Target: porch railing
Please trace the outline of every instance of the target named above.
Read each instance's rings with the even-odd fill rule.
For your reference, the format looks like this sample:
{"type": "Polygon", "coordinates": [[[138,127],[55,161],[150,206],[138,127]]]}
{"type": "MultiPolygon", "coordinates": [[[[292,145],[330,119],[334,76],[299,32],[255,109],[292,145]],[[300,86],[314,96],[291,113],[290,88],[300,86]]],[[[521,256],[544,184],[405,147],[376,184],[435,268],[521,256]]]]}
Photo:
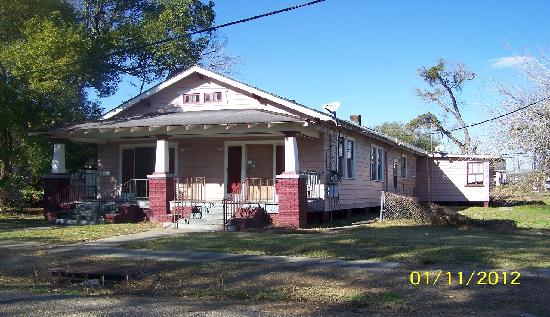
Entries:
{"type": "Polygon", "coordinates": [[[307,193],[307,197],[308,201],[313,200],[317,200],[322,199],[321,182],[321,175],[323,174],[316,171],[300,171],[299,174],[306,176],[307,193]]]}
{"type": "Polygon", "coordinates": [[[273,179],[259,178],[247,178],[245,183],[242,184],[241,189],[241,194],[244,201],[249,202],[273,202],[275,199],[275,192],[274,181],[273,179]]]}
{"type": "Polygon", "coordinates": [[[232,191],[223,201],[223,219],[226,230],[233,218],[234,220],[236,213],[243,209],[245,204],[259,205],[266,204],[271,204],[275,202],[275,183],[274,179],[260,178],[247,178],[246,181],[236,186],[233,186],[232,191]]]}
{"type": "Polygon", "coordinates": [[[45,203],[47,209],[52,210],[66,209],[70,206],[64,206],[67,204],[71,204],[80,201],[87,201],[96,199],[96,175],[88,172],[80,171],[82,172],[72,174],[70,179],[69,186],[66,187],[52,196],[46,198],[45,203]]]}
{"type": "Polygon", "coordinates": [[[174,197],[175,201],[200,202],[205,202],[206,198],[206,177],[187,177],[183,178],[174,178],[174,191],[175,189],[174,197]]]}
{"type": "Polygon", "coordinates": [[[130,179],[115,189],[116,196],[120,199],[148,199],[149,195],[149,188],[148,179],[130,179]]]}

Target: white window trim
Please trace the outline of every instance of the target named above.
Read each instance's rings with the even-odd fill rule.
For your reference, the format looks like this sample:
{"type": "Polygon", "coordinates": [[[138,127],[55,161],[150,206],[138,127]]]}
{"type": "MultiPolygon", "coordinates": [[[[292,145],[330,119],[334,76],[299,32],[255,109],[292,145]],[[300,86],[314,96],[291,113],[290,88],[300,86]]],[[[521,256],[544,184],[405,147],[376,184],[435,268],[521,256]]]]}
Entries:
{"type": "Polygon", "coordinates": [[[356,142],[354,138],[345,136],[344,139],[344,156],[343,173],[342,178],[348,180],[354,180],[356,176],[356,159],[357,155],[356,150],[357,149],[356,142]],[[353,150],[352,171],[352,177],[348,177],[347,162],[346,153],[347,155],[348,145],[348,141],[352,141],[353,143],[353,150]]]}
{"type": "Polygon", "coordinates": [[[408,175],[408,159],[407,155],[403,154],[401,156],[401,164],[400,169],[402,176],[401,174],[401,179],[407,179],[408,175]],[[403,158],[404,160],[405,164],[404,175],[403,173],[403,158]]]}
{"type": "Polygon", "coordinates": [[[416,178],[416,172],[417,164],[417,160],[416,158],[412,158],[412,161],[410,161],[415,163],[411,165],[413,166],[411,167],[413,167],[411,171],[411,176],[412,178],[416,178]]]}
{"type": "Polygon", "coordinates": [[[376,182],[384,182],[385,178],[385,152],[383,147],[372,144],[371,144],[369,156],[370,156],[369,162],[370,164],[370,180],[376,182]],[[378,168],[378,162],[382,163],[381,164],[381,175],[377,175],[377,179],[372,179],[372,156],[373,148],[374,150],[375,148],[377,157],[376,168],[378,168]],[[379,157],[380,151],[381,149],[382,153],[382,157],[379,157]]]}

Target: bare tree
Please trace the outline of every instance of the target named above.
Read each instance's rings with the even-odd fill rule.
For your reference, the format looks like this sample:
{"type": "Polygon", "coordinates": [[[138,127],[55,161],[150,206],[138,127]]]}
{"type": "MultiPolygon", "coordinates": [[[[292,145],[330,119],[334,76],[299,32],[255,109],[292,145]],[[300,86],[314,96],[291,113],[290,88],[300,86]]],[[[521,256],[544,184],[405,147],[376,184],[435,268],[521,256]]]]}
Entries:
{"type": "Polygon", "coordinates": [[[463,86],[466,82],[475,78],[475,74],[467,70],[464,64],[459,63],[448,65],[444,59],[440,59],[437,64],[428,68],[424,67],[418,70],[419,75],[430,87],[430,89],[416,89],[416,95],[429,103],[434,103],[440,107],[446,114],[450,114],[456,123],[458,128],[456,132],[452,132],[450,128],[444,126],[441,120],[431,113],[423,114],[416,119],[416,123],[420,125],[431,125],[457,145],[462,153],[465,154],[473,152],[470,135],[462,116],[457,98],[457,92],[462,91],[463,86]],[[462,137],[457,136],[458,132],[462,134],[462,137]]]}
{"type": "Polygon", "coordinates": [[[497,85],[499,93],[504,97],[500,108],[495,113],[518,111],[495,122],[493,129],[501,132],[504,137],[499,139],[500,147],[512,153],[525,153],[532,158],[532,167],[537,179],[540,183],[550,176],[550,57],[542,52],[537,56],[526,55],[514,57],[518,64],[517,70],[519,77],[525,80],[526,85],[518,86],[513,86],[502,84],[497,85]]]}

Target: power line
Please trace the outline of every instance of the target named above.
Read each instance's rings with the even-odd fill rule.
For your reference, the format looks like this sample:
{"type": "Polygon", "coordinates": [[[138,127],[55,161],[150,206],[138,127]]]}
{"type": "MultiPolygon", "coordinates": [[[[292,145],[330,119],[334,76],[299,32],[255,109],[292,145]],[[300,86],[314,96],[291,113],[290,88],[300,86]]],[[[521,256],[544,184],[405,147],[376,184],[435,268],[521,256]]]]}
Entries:
{"type": "Polygon", "coordinates": [[[88,59],[66,63],[50,67],[29,71],[22,73],[24,75],[46,71],[53,70],[62,67],[80,64],[94,60],[94,59],[110,57],[125,53],[131,51],[142,49],[148,47],[162,44],[197,34],[211,32],[215,30],[231,26],[248,22],[270,16],[279,14],[314,5],[325,1],[327,0],[316,0],[305,3],[280,9],[230,22],[187,33],[179,36],[170,37],[149,43],[144,44],[125,49],[118,50],[88,59]]]}
{"type": "MultiPolygon", "coordinates": [[[[546,101],[550,100],[550,97],[546,97],[534,102],[511,111],[482,121],[456,128],[448,130],[446,131],[451,132],[461,130],[490,122],[515,113],[526,109],[530,107],[538,104],[544,101],[546,101]]],[[[431,132],[431,134],[435,134],[440,132],[431,132]]]]}

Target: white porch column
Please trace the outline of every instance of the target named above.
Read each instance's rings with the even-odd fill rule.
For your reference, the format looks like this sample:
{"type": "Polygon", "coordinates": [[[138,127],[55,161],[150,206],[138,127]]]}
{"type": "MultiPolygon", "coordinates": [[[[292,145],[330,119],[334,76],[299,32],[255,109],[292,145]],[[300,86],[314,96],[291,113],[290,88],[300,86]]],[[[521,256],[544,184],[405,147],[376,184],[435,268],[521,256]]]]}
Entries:
{"type": "Polygon", "coordinates": [[[169,171],[169,149],[168,140],[164,139],[158,139],[156,146],[156,152],[155,169],[154,174],[167,174],[169,171]]]}
{"type": "Polygon", "coordinates": [[[51,173],[54,174],[62,174],[66,173],[65,158],[65,144],[60,143],[56,143],[54,144],[53,145],[53,153],[51,165],[51,173]]]}
{"type": "Polygon", "coordinates": [[[298,149],[297,143],[296,132],[285,132],[285,141],[284,145],[285,147],[285,169],[284,174],[296,174],[300,170],[299,166],[298,149]]]}

